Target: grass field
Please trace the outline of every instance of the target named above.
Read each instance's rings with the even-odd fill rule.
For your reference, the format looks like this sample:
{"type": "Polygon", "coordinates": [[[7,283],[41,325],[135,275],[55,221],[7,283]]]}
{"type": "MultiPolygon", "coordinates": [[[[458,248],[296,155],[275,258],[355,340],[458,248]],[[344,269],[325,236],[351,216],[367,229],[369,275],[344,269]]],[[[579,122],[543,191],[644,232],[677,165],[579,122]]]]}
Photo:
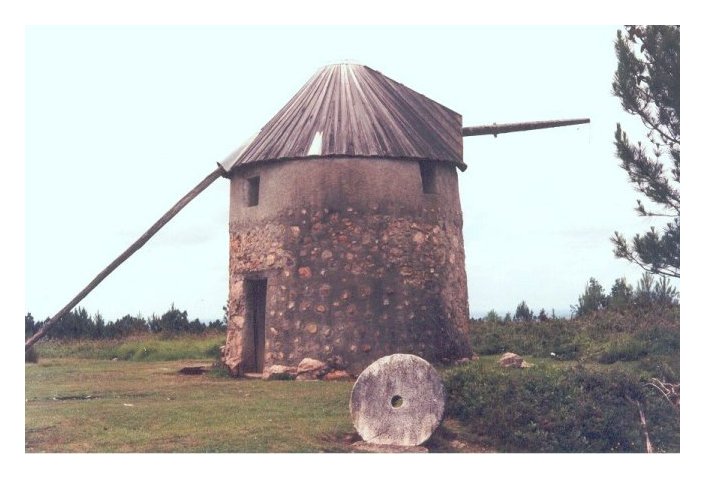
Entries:
{"type": "MultiPolygon", "coordinates": [[[[322,382],[235,380],[216,369],[203,376],[184,376],[177,372],[185,366],[213,364],[224,338],[218,335],[187,335],[176,337],[147,336],[115,341],[96,340],[48,341],[37,345],[39,363],[25,363],[25,452],[351,452],[351,444],[358,439],[348,414],[348,400],[354,382],[322,382]]],[[[440,368],[447,396],[445,419],[426,445],[431,452],[644,452],[644,439],[639,408],[645,413],[655,452],[680,452],[680,410],[648,383],[654,377],[673,384],[680,384],[680,351],[678,311],[632,316],[607,313],[588,321],[557,321],[527,324],[473,323],[473,338],[481,360],[450,368],[440,368]],[[509,350],[522,354],[534,368],[506,370],[496,365],[500,352],[509,350]]]]}
{"type": "MultiPolygon", "coordinates": [[[[213,374],[194,376],[182,375],[177,372],[184,366],[209,365],[208,361],[188,360],[162,361],[120,361],[68,358],[49,358],[25,366],[25,452],[350,452],[352,443],[359,439],[353,428],[348,411],[348,400],[354,382],[236,380],[213,374]]],[[[543,406],[526,403],[528,397],[540,398],[537,388],[554,388],[561,383],[545,381],[572,377],[576,361],[554,361],[543,358],[526,358],[535,365],[527,370],[504,370],[496,364],[497,356],[485,356],[469,365],[441,370],[451,394],[443,422],[426,445],[431,452],[488,452],[505,450],[494,435],[532,430],[519,425],[520,416],[553,405],[544,399],[543,406]],[[473,408],[492,408],[468,421],[453,412],[455,402],[463,397],[456,380],[469,374],[473,378],[470,383],[473,408]],[[522,404],[505,402],[508,393],[522,404]]],[[[603,365],[594,363],[587,370],[600,375],[618,371],[629,373],[634,364],[603,365]]],[[[517,451],[517,440],[505,436],[502,442],[517,451]]],[[[538,446],[533,441],[523,450],[530,451],[538,446]]],[[[543,411],[546,418],[551,412],[543,411]]]]}
{"type": "Polygon", "coordinates": [[[335,439],[354,432],[347,411],[348,396],[353,383],[237,380],[206,375],[188,377],[177,373],[185,365],[206,364],[191,361],[135,362],[71,359],[48,359],[26,367],[25,395],[26,401],[25,451],[30,452],[295,452],[336,451],[335,439]]]}
{"type": "MultiPolygon", "coordinates": [[[[141,361],[118,361],[66,358],[52,358],[25,366],[25,452],[350,452],[350,445],[359,438],[353,428],[348,409],[348,401],[353,382],[235,380],[214,375],[188,376],[177,374],[183,366],[208,365],[203,361],[188,360],[151,362],[141,361]]],[[[469,444],[458,422],[448,418],[426,444],[431,452],[486,452],[491,449],[480,444],[469,444]]]]}

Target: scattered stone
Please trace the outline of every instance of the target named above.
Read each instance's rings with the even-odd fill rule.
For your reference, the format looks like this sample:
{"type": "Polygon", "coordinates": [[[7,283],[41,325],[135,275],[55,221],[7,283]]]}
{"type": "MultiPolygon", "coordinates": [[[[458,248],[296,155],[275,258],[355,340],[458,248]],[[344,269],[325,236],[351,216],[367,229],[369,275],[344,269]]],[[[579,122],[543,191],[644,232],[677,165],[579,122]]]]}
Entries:
{"type": "Polygon", "coordinates": [[[347,368],[347,364],[342,357],[338,355],[334,355],[326,360],[327,366],[332,370],[336,369],[339,370],[344,370],[347,368]]]}
{"type": "Polygon", "coordinates": [[[469,447],[468,446],[467,444],[461,441],[457,440],[454,439],[449,442],[449,446],[454,449],[459,450],[463,450],[469,447]]]}
{"type": "Polygon", "coordinates": [[[471,360],[470,358],[464,357],[465,358],[458,359],[453,362],[454,365],[461,365],[469,363],[471,360]]]}
{"type": "Polygon", "coordinates": [[[298,268],[298,271],[299,277],[306,279],[311,278],[312,274],[310,267],[306,266],[298,268]]]}
{"type": "Polygon", "coordinates": [[[507,352],[502,355],[498,361],[501,367],[510,367],[519,368],[523,362],[523,358],[517,354],[511,352],[507,352]]]}
{"type": "Polygon", "coordinates": [[[296,367],[283,365],[273,365],[265,368],[262,375],[262,379],[267,380],[284,380],[293,379],[296,377],[297,369],[296,367]]]}
{"type": "Polygon", "coordinates": [[[324,362],[310,358],[304,358],[299,364],[296,370],[296,380],[317,380],[324,376],[329,370],[328,366],[324,362]]]}
{"type": "Polygon", "coordinates": [[[514,353],[508,352],[504,353],[498,361],[501,366],[507,368],[526,368],[531,367],[534,365],[525,361],[522,357],[514,353]]]}
{"type": "Polygon", "coordinates": [[[54,396],[51,398],[55,401],[80,400],[89,400],[94,399],[99,397],[100,396],[84,395],[70,395],[68,396],[54,396]]]}
{"type": "Polygon", "coordinates": [[[322,379],[328,381],[343,380],[347,380],[353,378],[347,371],[341,370],[334,370],[325,374],[322,379]]]}
{"type": "Polygon", "coordinates": [[[317,332],[318,328],[316,324],[314,323],[307,323],[306,328],[305,326],[306,331],[310,333],[310,334],[314,334],[317,332]]]}

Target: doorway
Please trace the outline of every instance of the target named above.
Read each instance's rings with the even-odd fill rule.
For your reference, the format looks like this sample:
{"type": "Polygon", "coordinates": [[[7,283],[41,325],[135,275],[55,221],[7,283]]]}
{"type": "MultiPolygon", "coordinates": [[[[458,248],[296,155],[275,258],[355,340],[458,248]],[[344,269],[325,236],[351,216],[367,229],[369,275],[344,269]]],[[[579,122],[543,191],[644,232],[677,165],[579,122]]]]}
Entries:
{"type": "Polygon", "coordinates": [[[264,366],[265,338],[266,297],[267,293],[267,279],[251,279],[245,281],[247,333],[246,332],[247,344],[243,351],[244,355],[243,366],[245,372],[262,373],[264,366]]]}

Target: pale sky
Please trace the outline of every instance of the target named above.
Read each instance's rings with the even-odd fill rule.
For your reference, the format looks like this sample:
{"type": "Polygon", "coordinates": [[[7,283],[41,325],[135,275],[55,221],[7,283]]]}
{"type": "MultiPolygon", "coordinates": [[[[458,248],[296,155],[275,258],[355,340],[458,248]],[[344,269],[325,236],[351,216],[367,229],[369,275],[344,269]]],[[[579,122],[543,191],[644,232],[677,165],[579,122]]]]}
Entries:
{"type": "MultiPolygon", "coordinates": [[[[593,276],[608,290],[616,278],[624,276],[634,285],[642,270],[614,257],[609,239],[615,229],[629,236],[647,230],[652,220],[637,217],[633,209],[639,196],[631,187],[613,152],[614,124],[621,121],[632,138],[643,138],[641,124],[624,112],[610,90],[616,62],[613,45],[618,26],[596,27],[221,27],[197,27],[33,27],[26,29],[25,310],[40,320],[53,315],[158,218],[242,142],[264,125],[322,64],[347,60],[362,63],[462,114],[464,125],[589,117],[590,125],[464,139],[464,160],[470,167],[459,175],[471,316],[480,316],[492,308],[501,313],[513,312],[522,299],[534,310],[567,312],[593,276]]],[[[202,320],[220,319],[228,294],[228,180],[219,179],[79,304],[92,313],[100,311],[107,321],[129,314],[162,314],[171,304],[202,320]]]]}

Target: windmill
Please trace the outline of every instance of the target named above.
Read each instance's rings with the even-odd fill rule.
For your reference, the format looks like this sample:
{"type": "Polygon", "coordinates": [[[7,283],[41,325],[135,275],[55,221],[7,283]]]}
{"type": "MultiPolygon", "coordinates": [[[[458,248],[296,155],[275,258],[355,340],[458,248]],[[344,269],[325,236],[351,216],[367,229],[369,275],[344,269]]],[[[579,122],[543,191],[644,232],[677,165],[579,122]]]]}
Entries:
{"type": "MultiPolygon", "coordinates": [[[[25,343],[26,351],[38,341],[65,315],[121,264],[139,249],[193,199],[221,176],[231,180],[231,245],[231,249],[243,247],[238,230],[243,224],[235,212],[246,218],[250,218],[268,179],[252,172],[264,168],[288,167],[303,159],[308,167],[321,160],[338,165],[350,158],[364,159],[368,178],[374,178],[381,162],[392,166],[401,183],[404,178],[420,184],[419,200],[406,210],[413,210],[427,204],[437,217],[455,199],[442,197],[453,180],[457,197],[456,167],[463,172],[467,167],[462,160],[462,138],[468,136],[492,135],[589,123],[589,119],[542,121],[462,127],[460,115],[363,65],[342,64],[323,67],[262,130],[224,160],[160,218],[140,237],[104,269],[25,343]],[[415,170],[408,170],[412,160],[415,170]]],[[[231,272],[231,301],[236,321],[246,322],[233,345],[235,361],[230,371],[261,371],[266,363],[295,358],[298,353],[283,346],[280,351],[265,345],[265,341],[276,342],[264,328],[264,312],[278,300],[285,318],[288,313],[285,298],[266,298],[267,279],[270,287],[281,272],[281,287],[290,289],[295,277],[299,283],[309,281],[319,295],[338,295],[305,308],[306,299],[293,298],[293,310],[305,317],[324,319],[297,322],[297,333],[318,346],[336,348],[325,331],[336,328],[333,309],[347,307],[348,316],[374,315],[378,312],[391,322],[403,313],[413,318],[417,309],[444,319],[433,327],[445,332],[449,343],[463,336],[463,315],[467,316],[467,292],[463,262],[452,255],[463,256],[462,236],[455,220],[456,233],[436,232],[431,220],[426,230],[420,227],[412,235],[403,233],[415,257],[429,257],[428,264],[415,263],[394,257],[396,246],[374,248],[366,257],[372,258],[366,268],[356,272],[354,263],[362,257],[338,261],[347,245],[318,247],[319,258],[309,266],[297,258],[311,252],[297,232],[310,227],[311,222],[324,225],[341,220],[351,222],[361,209],[341,207],[338,192],[320,200],[321,212],[291,213],[299,223],[287,223],[286,239],[293,235],[297,250],[254,258],[246,269],[231,272]],[[446,296],[442,289],[450,281],[437,271],[417,276],[415,269],[433,270],[437,261],[457,269],[452,293],[446,296]],[[453,297],[440,302],[434,313],[425,311],[428,291],[440,297],[453,297]],[[313,276],[325,274],[324,262],[332,265],[327,274],[339,270],[338,284],[313,276]],[[374,279],[353,286],[355,293],[341,285],[361,276],[374,279]],[[373,302],[399,310],[389,314],[383,308],[371,310],[368,306],[373,302]],[[380,263],[394,263],[394,276],[384,272],[380,263]],[[413,286],[406,289],[387,286],[390,282],[413,286]],[[448,258],[435,255],[440,249],[449,251],[448,258]],[[457,325],[445,316],[458,316],[457,325]],[[359,291],[358,303],[349,297],[359,291]],[[276,278],[269,271],[277,269],[276,278]]],[[[337,337],[350,337],[363,344],[364,352],[379,356],[386,352],[384,339],[366,337],[357,329],[341,328],[337,337]]],[[[332,181],[343,188],[369,190],[364,184],[349,185],[350,171],[345,168],[346,180],[330,180],[330,174],[321,172],[320,182],[332,181]]],[[[376,202],[362,207],[362,213],[379,218],[376,202]]],[[[378,180],[377,190],[383,202],[389,182],[383,184],[378,180]]],[[[398,325],[387,342],[403,341],[397,332],[405,330],[398,325]]],[[[423,226],[427,213],[424,206],[423,215],[407,224],[423,226]]],[[[425,352],[441,358],[445,355],[431,344],[425,352]]],[[[414,326],[418,337],[426,333],[427,326],[414,326]]],[[[465,346],[457,344],[453,355],[462,356],[465,346]]],[[[417,338],[407,345],[411,351],[421,340],[417,338]]],[[[352,358],[363,353],[344,349],[352,358]]],[[[347,236],[334,230],[336,239],[347,236]]],[[[364,239],[352,241],[358,247],[364,239]]],[[[268,224],[262,221],[258,231],[268,224]]],[[[381,231],[377,225],[369,230],[381,231]]]]}

